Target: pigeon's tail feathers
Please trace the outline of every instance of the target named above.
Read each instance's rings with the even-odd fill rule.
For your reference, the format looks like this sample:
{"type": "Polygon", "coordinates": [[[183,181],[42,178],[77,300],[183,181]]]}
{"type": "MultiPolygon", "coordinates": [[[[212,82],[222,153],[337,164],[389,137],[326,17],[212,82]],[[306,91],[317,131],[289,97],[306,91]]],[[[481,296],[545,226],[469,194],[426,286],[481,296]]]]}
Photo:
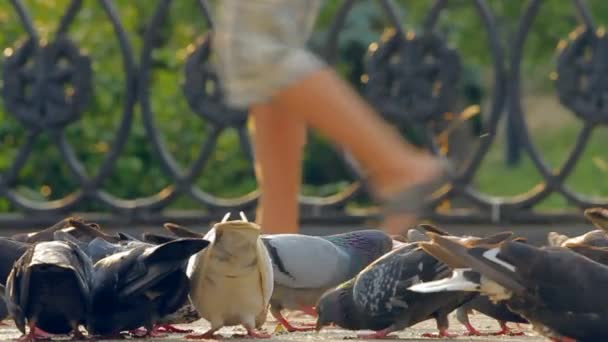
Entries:
{"type": "Polygon", "coordinates": [[[480,291],[480,274],[468,268],[463,269],[454,269],[453,272],[452,277],[429,282],[415,284],[408,289],[411,291],[423,293],[448,292],[455,291],[476,292],[480,291]]]}
{"type": "Polygon", "coordinates": [[[502,249],[506,246],[509,253],[512,249],[517,250],[518,258],[525,256],[529,258],[530,251],[533,247],[517,242],[506,242],[497,247],[492,248],[481,246],[470,248],[463,245],[458,242],[435,234],[431,234],[432,243],[440,246],[443,253],[434,255],[432,250],[424,249],[430,254],[449,265],[462,264],[478,272],[487,278],[506,288],[515,293],[525,295],[527,289],[523,283],[515,265],[501,258],[502,249]]]}

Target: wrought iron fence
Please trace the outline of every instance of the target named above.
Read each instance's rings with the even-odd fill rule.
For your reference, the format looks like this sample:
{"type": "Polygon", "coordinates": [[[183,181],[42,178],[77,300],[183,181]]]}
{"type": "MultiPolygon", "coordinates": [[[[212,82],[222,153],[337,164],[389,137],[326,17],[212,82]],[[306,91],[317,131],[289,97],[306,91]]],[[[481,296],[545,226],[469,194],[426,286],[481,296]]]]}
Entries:
{"type": "MultiPolygon", "coordinates": [[[[227,128],[236,128],[244,151],[252,160],[246,126],[246,113],[228,108],[223,104],[221,89],[209,60],[211,52],[210,33],[204,31],[185,61],[183,95],[191,109],[210,125],[197,159],[188,168],[181,168],[167,148],[155,122],[155,109],[151,104],[151,91],[154,44],[157,32],[173,1],[159,0],[145,31],[139,59],[130,42],[112,0],[98,0],[112,26],[119,43],[125,77],[123,114],[114,139],[96,173],[88,174],[64,133],[67,126],[81,119],[83,111],[92,94],[92,61],[68,35],[68,28],[83,5],[83,0],[73,0],[60,20],[54,41],[43,42],[22,0],[9,0],[27,35],[25,42],[4,48],[2,94],[6,111],[16,118],[27,131],[27,135],[12,163],[0,176],[0,196],[8,199],[18,214],[3,214],[0,219],[4,223],[53,222],[66,213],[77,211],[85,201],[99,203],[109,210],[104,220],[137,222],[182,221],[214,219],[229,209],[252,210],[259,194],[255,191],[238,198],[219,198],[197,187],[194,181],[206,164],[220,134],[227,128]],[[140,106],[148,141],[173,184],[149,197],[133,199],[118,198],[104,190],[104,182],[110,175],[130,133],[136,105],[140,106]],[[79,185],[79,190],[64,198],[52,201],[33,201],[16,191],[17,176],[33,149],[33,141],[42,133],[48,133],[60,150],[63,159],[79,185]],[[177,212],[163,210],[180,196],[190,196],[204,209],[200,212],[177,212]]],[[[524,222],[571,219],[581,217],[573,212],[545,213],[534,211],[535,206],[551,194],[559,193],[580,208],[608,204],[608,200],[593,200],[569,189],[564,182],[575,167],[594,128],[608,122],[605,79],[607,39],[602,30],[596,30],[583,0],[574,0],[582,25],[567,44],[560,47],[557,69],[557,94],[562,104],[585,123],[574,147],[563,165],[556,170],[550,169],[530,138],[522,105],[520,65],[525,41],[543,0],[529,1],[519,23],[516,36],[505,45],[492,12],[484,0],[471,0],[487,34],[493,69],[493,89],[489,114],[482,120],[485,137],[452,177],[452,182],[442,193],[428,200],[428,217],[447,222],[524,222]],[[479,192],[471,182],[495,139],[499,118],[507,116],[518,135],[522,148],[531,158],[543,181],[524,195],[511,198],[498,198],[479,192]],[[471,205],[458,209],[438,209],[445,201],[463,199],[471,205]]],[[[435,1],[425,19],[421,31],[415,34],[404,29],[396,6],[390,0],[378,0],[393,28],[371,46],[364,66],[366,77],[362,92],[387,120],[399,125],[411,124],[425,131],[428,148],[440,154],[440,147],[435,136],[437,124],[445,121],[446,113],[455,112],[456,85],[461,77],[461,54],[447,44],[435,28],[440,13],[445,9],[447,0],[435,1]]],[[[353,213],[345,209],[349,201],[366,190],[358,181],[342,192],[327,198],[301,197],[304,219],[330,222],[359,222],[374,216],[373,212],[353,213]]],[[[336,62],[338,42],[347,17],[357,3],[353,0],[344,0],[334,18],[324,46],[323,55],[330,62],[336,62]]],[[[212,19],[206,1],[199,0],[200,11],[212,28],[212,19]]]]}

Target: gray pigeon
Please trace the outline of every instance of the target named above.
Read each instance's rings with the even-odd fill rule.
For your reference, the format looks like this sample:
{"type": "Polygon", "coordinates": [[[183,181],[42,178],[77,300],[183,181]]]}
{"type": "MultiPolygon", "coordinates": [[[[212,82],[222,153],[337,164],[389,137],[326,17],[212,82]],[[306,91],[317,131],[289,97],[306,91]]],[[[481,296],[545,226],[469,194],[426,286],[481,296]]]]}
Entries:
{"type": "Polygon", "coordinates": [[[8,277],[6,287],[6,296],[8,309],[17,327],[24,335],[21,339],[34,341],[37,337],[37,327],[51,334],[67,334],[72,332],[75,338],[83,337],[78,327],[85,323],[90,289],[91,261],[76,245],[69,242],[59,241],[49,241],[34,244],[18,259],[8,277]],[[26,335],[26,324],[30,329],[26,335]]]}
{"type": "Polygon", "coordinates": [[[314,307],[323,293],[332,288],[352,278],[372,262],[392,249],[393,243],[391,237],[379,230],[363,230],[321,237],[293,234],[263,235],[262,240],[268,251],[272,261],[275,286],[270,302],[270,313],[289,331],[302,331],[311,330],[315,328],[294,327],[282,316],[281,311],[285,309],[302,311],[307,313],[316,314],[314,307]]]}
{"type": "Polygon", "coordinates": [[[179,239],[160,245],[150,245],[140,242],[134,247],[108,256],[96,262],[94,266],[91,294],[91,310],[87,322],[87,330],[93,334],[107,336],[115,335],[123,331],[134,332],[141,327],[145,328],[145,336],[157,336],[160,331],[155,327],[164,319],[179,310],[188,303],[189,281],[185,271],[185,265],[190,257],[206,247],[210,242],[202,239],[179,239]]]}
{"type": "MultiPolygon", "coordinates": [[[[446,296],[424,295],[406,290],[413,284],[430,279],[442,279],[450,274],[450,265],[439,261],[419,247],[420,242],[412,242],[386,254],[372,263],[351,280],[324,294],[317,307],[318,316],[317,329],[332,323],[350,330],[375,330],[372,335],[361,335],[365,338],[383,338],[394,331],[400,330],[431,318],[435,318],[440,337],[454,336],[447,332],[448,324],[447,314],[477,296],[463,292],[442,293],[446,296]]],[[[511,237],[512,233],[504,232],[482,238],[476,237],[468,237],[446,236],[446,238],[459,241],[471,246],[502,241],[511,237]]],[[[421,228],[428,231],[441,231],[437,228],[427,229],[421,228]]],[[[435,334],[424,334],[429,337],[435,337],[435,334]]],[[[408,231],[408,237],[413,236],[408,231]]]]}
{"type": "Polygon", "coordinates": [[[452,311],[475,296],[465,292],[457,293],[442,293],[429,295],[408,291],[408,287],[419,282],[440,279],[450,275],[450,268],[425,252],[415,243],[410,243],[383,256],[362,271],[354,278],[323,295],[316,308],[318,315],[317,330],[332,323],[349,330],[374,330],[372,335],[360,335],[361,338],[384,338],[389,334],[403,329],[428,319],[435,318],[441,336],[446,337],[453,336],[447,333],[448,323],[447,315],[452,311]]]}

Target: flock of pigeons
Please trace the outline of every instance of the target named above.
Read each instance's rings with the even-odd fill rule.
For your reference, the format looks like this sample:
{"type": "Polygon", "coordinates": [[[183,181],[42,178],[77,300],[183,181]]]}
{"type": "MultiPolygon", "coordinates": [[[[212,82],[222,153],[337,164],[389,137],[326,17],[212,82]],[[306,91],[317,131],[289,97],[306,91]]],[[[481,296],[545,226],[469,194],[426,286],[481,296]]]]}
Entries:
{"type": "Polygon", "coordinates": [[[242,325],[250,338],[267,338],[271,335],[261,330],[269,312],[288,332],[316,330],[332,325],[351,330],[372,330],[372,334],[360,334],[366,338],[380,338],[428,319],[435,319],[439,333],[431,336],[450,337],[448,315],[455,310],[457,319],[466,326],[469,335],[482,335],[468,322],[468,315],[473,309],[499,321],[502,330],[494,334],[518,334],[507,327],[506,322],[531,324],[536,331],[556,341],[608,341],[608,305],[600,294],[608,284],[608,209],[590,208],[584,214],[598,228],[574,239],[553,232],[548,235],[548,246],[535,247],[508,231],[484,237],[454,236],[432,225],[422,224],[408,230],[407,237],[389,236],[378,230],[362,230],[322,237],[293,234],[262,235],[259,226],[251,222],[241,213],[240,220],[229,220],[229,213],[204,235],[175,224],[164,224],[169,234],[144,233],[139,239],[126,233],[107,234],[98,225],[75,218],[67,218],[44,230],[0,238],[0,315],[0,319],[12,318],[26,341],[70,334],[75,338],[86,338],[80,328],[85,327],[88,337],[153,337],[171,333],[189,333],[184,337],[194,339],[213,339],[221,327],[242,325]],[[282,314],[283,310],[300,311],[317,318],[316,324],[294,327],[282,314]],[[201,334],[175,328],[174,324],[193,322],[203,318],[211,324],[211,329],[201,334]]]}

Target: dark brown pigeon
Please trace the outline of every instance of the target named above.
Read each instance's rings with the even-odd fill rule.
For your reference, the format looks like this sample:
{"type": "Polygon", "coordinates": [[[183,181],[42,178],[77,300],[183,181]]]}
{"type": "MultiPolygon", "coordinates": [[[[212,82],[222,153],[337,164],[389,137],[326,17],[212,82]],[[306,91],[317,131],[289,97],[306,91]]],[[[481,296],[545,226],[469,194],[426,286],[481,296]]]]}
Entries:
{"type": "Polygon", "coordinates": [[[432,243],[420,243],[423,249],[439,258],[467,265],[468,268],[454,269],[452,278],[413,285],[409,290],[422,293],[444,293],[452,291],[471,291],[480,292],[495,302],[504,302],[510,310],[526,318],[539,333],[556,341],[608,341],[608,298],[604,298],[601,294],[608,284],[608,267],[566,248],[558,247],[546,247],[540,248],[519,242],[504,242],[497,246],[482,246],[470,247],[438,235],[432,234],[432,243]],[[440,248],[443,253],[434,253],[440,248]]]}

